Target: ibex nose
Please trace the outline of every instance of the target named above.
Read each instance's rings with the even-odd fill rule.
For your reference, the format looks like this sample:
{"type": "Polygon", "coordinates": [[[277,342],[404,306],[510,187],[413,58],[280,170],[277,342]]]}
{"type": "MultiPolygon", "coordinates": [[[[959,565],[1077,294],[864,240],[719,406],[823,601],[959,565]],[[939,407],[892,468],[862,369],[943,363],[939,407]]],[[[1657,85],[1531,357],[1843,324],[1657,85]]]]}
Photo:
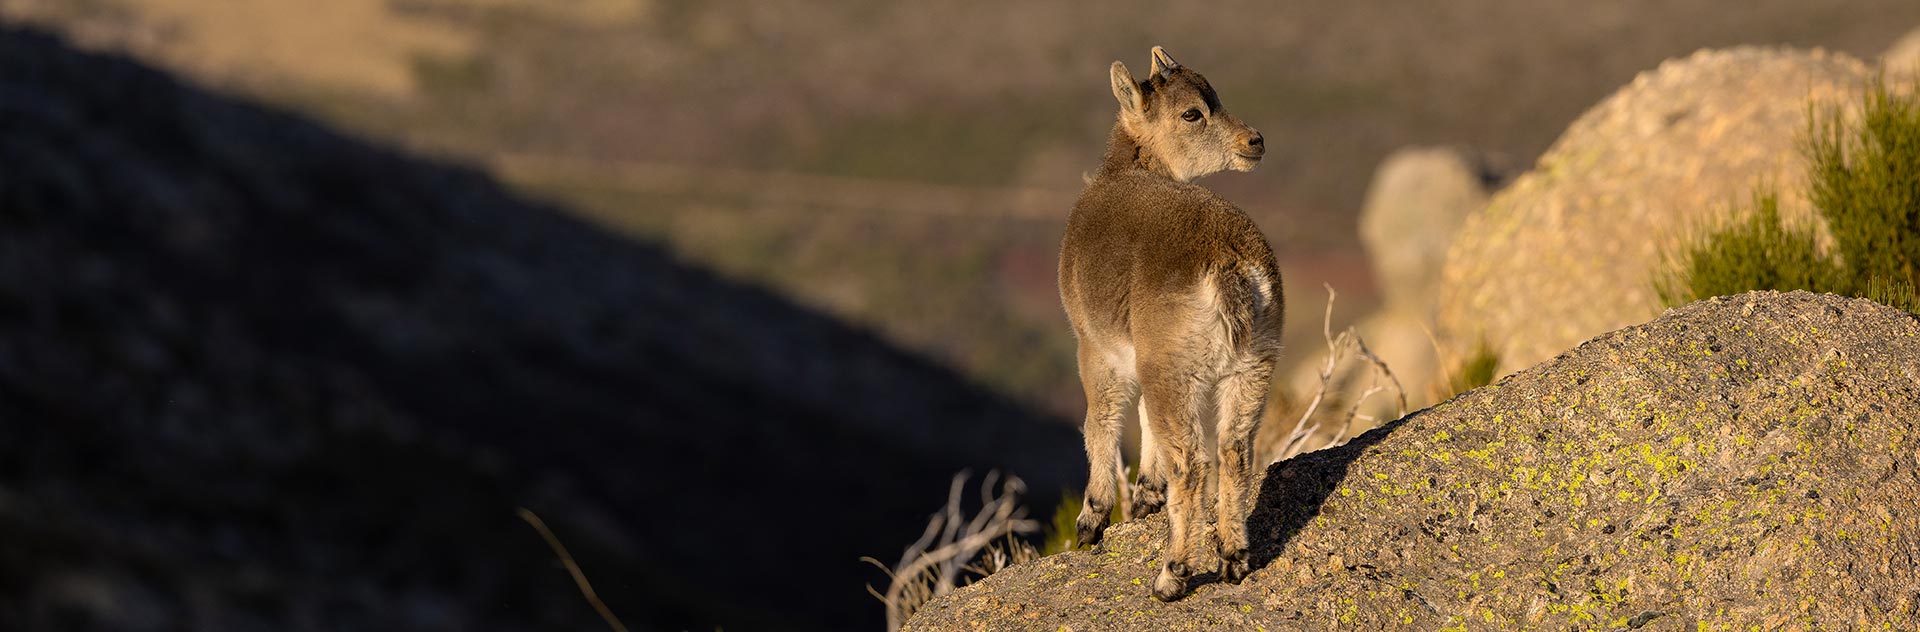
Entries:
{"type": "Polygon", "coordinates": [[[1264,155],[1264,141],[1263,137],[1260,133],[1256,132],[1246,140],[1247,152],[1251,157],[1258,157],[1264,155]]]}

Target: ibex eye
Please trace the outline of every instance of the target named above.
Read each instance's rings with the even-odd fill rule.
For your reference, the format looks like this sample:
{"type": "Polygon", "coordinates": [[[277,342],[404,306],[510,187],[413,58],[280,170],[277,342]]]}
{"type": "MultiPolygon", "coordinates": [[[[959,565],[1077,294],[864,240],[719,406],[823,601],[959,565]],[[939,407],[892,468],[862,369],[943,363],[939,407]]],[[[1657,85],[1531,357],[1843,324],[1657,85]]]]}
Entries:
{"type": "Polygon", "coordinates": [[[1191,122],[1197,121],[1201,118],[1201,114],[1199,110],[1195,109],[1190,109],[1181,114],[1181,118],[1186,121],[1191,122]]]}

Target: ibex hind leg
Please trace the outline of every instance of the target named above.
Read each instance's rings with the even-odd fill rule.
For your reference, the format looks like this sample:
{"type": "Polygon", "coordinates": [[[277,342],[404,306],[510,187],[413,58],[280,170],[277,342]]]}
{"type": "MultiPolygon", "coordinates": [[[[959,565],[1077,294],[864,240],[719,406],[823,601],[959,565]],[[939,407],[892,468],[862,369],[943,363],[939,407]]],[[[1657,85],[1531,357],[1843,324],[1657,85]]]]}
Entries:
{"type": "Polygon", "coordinates": [[[1166,502],[1167,479],[1159,466],[1159,444],[1150,419],[1147,405],[1143,398],[1138,410],[1140,433],[1140,466],[1137,478],[1132,489],[1132,502],[1130,514],[1131,518],[1140,518],[1162,510],[1166,502]]]}
{"type": "Polygon", "coordinates": [[[1205,539],[1205,523],[1209,512],[1204,503],[1206,482],[1211,468],[1211,456],[1203,445],[1197,424],[1208,395],[1192,378],[1190,371],[1164,368],[1156,370],[1143,368],[1143,383],[1149,416],[1157,442],[1157,467],[1167,480],[1167,512],[1170,528],[1169,544],[1162,556],[1164,563],[1152,586],[1152,596],[1163,601],[1172,601],[1185,595],[1195,560],[1195,539],[1205,539]]]}
{"type": "Polygon", "coordinates": [[[1080,355],[1080,370],[1088,404],[1087,414],[1082,428],[1089,465],[1089,476],[1082,507],[1076,523],[1076,542],[1084,546],[1097,545],[1110,521],[1111,513],[1117,502],[1118,485],[1122,483],[1121,438],[1120,430],[1128,409],[1133,406],[1138,397],[1139,386],[1130,368],[1115,367],[1104,361],[1099,354],[1083,348],[1080,355]]]}
{"type": "Polygon", "coordinates": [[[1247,521],[1250,499],[1253,493],[1255,468],[1253,442],[1264,412],[1273,365],[1270,357],[1247,362],[1240,371],[1225,377],[1217,393],[1218,421],[1219,476],[1216,515],[1220,579],[1237,584],[1249,574],[1247,521]]]}

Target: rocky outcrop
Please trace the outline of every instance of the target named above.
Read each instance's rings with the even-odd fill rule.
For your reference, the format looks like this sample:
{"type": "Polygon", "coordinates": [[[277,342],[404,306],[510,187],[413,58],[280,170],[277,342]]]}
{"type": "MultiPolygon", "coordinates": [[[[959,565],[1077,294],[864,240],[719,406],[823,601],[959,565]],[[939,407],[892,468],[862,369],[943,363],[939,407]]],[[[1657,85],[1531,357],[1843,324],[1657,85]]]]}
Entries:
{"type": "Polygon", "coordinates": [[[637,629],[878,629],[882,610],[858,588],[879,576],[857,558],[894,553],[918,536],[956,469],[1003,467],[1048,494],[1084,477],[1078,433],[970,385],[949,371],[770,294],[685,266],[655,246],[628,241],[507,193],[480,174],[351,140],[310,122],[186,85],[125,60],[76,53],[49,37],[0,27],[0,619],[7,630],[606,629],[514,507],[529,506],[551,522],[615,611],[637,629]]]}
{"type": "Polygon", "coordinates": [[[1756,185],[1778,185],[1785,214],[1803,220],[1812,216],[1798,194],[1804,168],[1796,143],[1807,122],[1809,103],[1830,105],[1844,101],[1870,74],[1868,67],[1850,57],[1819,51],[1740,48],[1697,53],[1645,73],[1579,118],[1538,162],[1465,223],[1448,254],[1441,284],[1438,318],[1442,338],[1455,350],[1466,350],[1482,339],[1500,354],[1504,371],[1527,367],[1594,335],[1653,317],[1661,308],[1652,286],[1663,257],[1752,198],[1756,185]]]}
{"type": "Polygon", "coordinates": [[[1507,177],[1492,158],[1471,150],[1442,147],[1408,147],[1392,152],[1375,171],[1364,201],[1359,222],[1360,237],[1374,269],[1376,280],[1388,303],[1415,311],[1432,306],[1445,256],[1455,234],[1467,216],[1483,207],[1492,193],[1507,177]]]}
{"type": "Polygon", "coordinates": [[[1909,82],[1919,77],[1915,76],[1920,73],[1920,28],[1909,32],[1894,43],[1881,56],[1882,69],[1889,80],[1897,82],[1909,82]]]}
{"type": "Polygon", "coordinates": [[[1269,467],[1251,522],[1257,569],[1242,585],[1226,585],[1203,573],[1194,594],[1170,605],[1151,600],[1144,584],[1153,574],[1168,535],[1160,516],[1115,526],[1100,549],[1057,555],[1010,568],[928,605],[907,627],[920,630],[1217,630],[1519,628],[1777,629],[1823,627],[1910,629],[1920,623],[1920,515],[1910,510],[1920,499],[1920,318],[1870,301],[1805,293],[1756,292],[1688,304],[1643,324],[1601,335],[1552,360],[1361,436],[1345,446],[1306,455],[1269,467]]]}

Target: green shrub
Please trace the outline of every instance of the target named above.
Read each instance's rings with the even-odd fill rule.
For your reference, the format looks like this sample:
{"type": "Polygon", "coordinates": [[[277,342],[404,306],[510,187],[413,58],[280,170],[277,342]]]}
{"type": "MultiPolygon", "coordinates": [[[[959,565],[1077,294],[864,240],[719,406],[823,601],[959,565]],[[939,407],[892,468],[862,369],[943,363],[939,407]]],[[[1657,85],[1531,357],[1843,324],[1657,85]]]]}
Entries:
{"type": "Polygon", "coordinates": [[[1821,254],[1812,230],[1787,227],[1780,217],[1776,195],[1771,192],[1761,192],[1755,195],[1755,210],[1745,218],[1712,234],[1704,243],[1696,245],[1681,255],[1679,272],[1673,277],[1656,281],[1656,289],[1663,301],[1671,307],[1705,297],[1729,295],[1752,290],[1772,290],[1787,291],[1797,289],[1839,292],[1837,288],[1845,283],[1846,275],[1841,266],[1821,254]]]}
{"type": "Polygon", "coordinates": [[[1883,83],[1876,83],[1864,99],[1861,122],[1850,127],[1836,110],[1814,119],[1809,131],[1806,151],[1812,164],[1809,182],[1809,198],[1827,220],[1838,248],[1855,272],[1913,282],[1920,259],[1920,104],[1913,95],[1892,95],[1883,83]]]}
{"type": "Polygon", "coordinates": [[[1882,276],[1875,276],[1868,280],[1867,284],[1860,296],[1913,313],[1920,313],[1920,290],[1913,281],[1882,276]]]}
{"type": "Polygon", "coordinates": [[[1833,237],[1833,252],[1823,252],[1812,229],[1786,226],[1779,213],[1777,193],[1763,187],[1756,193],[1752,213],[1680,252],[1671,275],[1655,279],[1655,289],[1669,307],[1706,297],[1766,289],[1785,291],[1798,289],[1864,297],[1912,312],[1920,312],[1920,213],[1920,102],[1913,95],[1892,93],[1877,80],[1863,96],[1858,122],[1849,122],[1841,110],[1812,111],[1801,149],[1809,164],[1808,200],[1825,221],[1833,237]]]}
{"type": "Polygon", "coordinates": [[[1050,523],[1046,529],[1042,551],[1043,557],[1075,549],[1076,523],[1083,499],[1079,494],[1068,493],[1062,495],[1061,503],[1056,507],[1050,523]]]}
{"type": "Polygon", "coordinates": [[[1449,399],[1459,394],[1491,383],[1495,377],[1499,361],[1498,353],[1484,340],[1480,340],[1476,344],[1472,352],[1452,371],[1447,375],[1446,394],[1439,399],[1449,399]]]}

